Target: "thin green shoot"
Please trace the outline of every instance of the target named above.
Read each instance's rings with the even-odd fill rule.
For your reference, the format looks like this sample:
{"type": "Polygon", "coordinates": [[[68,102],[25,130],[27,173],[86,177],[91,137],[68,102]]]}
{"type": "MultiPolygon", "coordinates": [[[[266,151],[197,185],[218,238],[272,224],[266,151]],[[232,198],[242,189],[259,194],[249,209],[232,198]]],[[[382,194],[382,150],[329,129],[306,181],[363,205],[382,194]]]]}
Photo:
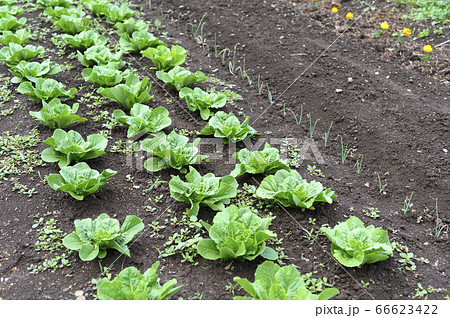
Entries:
{"type": "Polygon", "coordinates": [[[236,65],[236,55],[237,47],[239,44],[238,42],[234,47],[233,53],[232,64],[232,72],[234,72],[236,65]]]}
{"type": "Polygon", "coordinates": [[[358,160],[356,164],[357,170],[357,172],[359,175],[362,170],[363,156],[362,154],[361,157],[359,161],[358,160]]]}
{"type": "Polygon", "coordinates": [[[261,83],[261,79],[259,74],[258,76],[257,82],[258,90],[258,94],[261,95],[263,86],[263,83],[261,83]]]}
{"type": "Polygon", "coordinates": [[[309,119],[309,132],[310,138],[313,138],[313,136],[317,123],[320,120],[318,119],[316,120],[314,124],[312,124],[312,117],[310,112],[307,116],[309,119]]]}
{"type": "Polygon", "coordinates": [[[327,145],[328,141],[332,127],[333,123],[333,121],[331,121],[331,123],[329,127],[327,132],[325,134],[325,148],[327,145]]]}
{"type": "Polygon", "coordinates": [[[378,182],[379,188],[379,192],[380,194],[383,193],[384,188],[382,184],[381,178],[378,172],[377,173],[378,182]]]}
{"type": "Polygon", "coordinates": [[[270,93],[269,85],[267,84],[266,84],[268,95],[269,102],[272,104],[273,103],[271,91],[270,93]]]}
{"type": "Polygon", "coordinates": [[[411,201],[414,191],[413,191],[410,196],[408,200],[408,197],[405,198],[402,211],[405,215],[408,211],[411,204],[411,201]]]}
{"type": "Polygon", "coordinates": [[[344,164],[346,159],[351,151],[351,148],[348,148],[348,144],[347,146],[346,144],[344,148],[343,139],[341,135],[340,134],[341,149],[341,160],[342,164],[344,164]]]}
{"type": "Polygon", "coordinates": [[[301,105],[300,115],[298,118],[297,116],[290,108],[289,110],[293,115],[296,123],[299,127],[300,126],[302,121],[303,111],[303,105],[301,105]]]}

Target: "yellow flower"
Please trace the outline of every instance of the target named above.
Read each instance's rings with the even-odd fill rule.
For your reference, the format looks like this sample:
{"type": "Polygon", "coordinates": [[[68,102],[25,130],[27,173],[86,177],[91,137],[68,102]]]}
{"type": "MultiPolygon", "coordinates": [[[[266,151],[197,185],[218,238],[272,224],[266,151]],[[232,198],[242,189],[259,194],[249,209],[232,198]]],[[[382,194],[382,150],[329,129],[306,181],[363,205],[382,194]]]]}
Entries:
{"type": "Polygon", "coordinates": [[[383,22],[381,23],[381,27],[383,30],[387,30],[389,28],[389,24],[387,22],[383,22]]]}
{"type": "Polygon", "coordinates": [[[423,47],[423,50],[427,53],[431,53],[433,49],[432,49],[431,45],[427,45],[423,47]]]}
{"type": "Polygon", "coordinates": [[[402,34],[405,36],[409,36],[407,37],[411,36],[411,29],[407,28],[404,28],[402,34]]]}
{"type": "Polygon", "coordinates": [[[353,18],[353,14],[350,12],[348,12],[346,16],[347,19],[352,19],[353,18]]]}
{"type": "Polygon", "coordinates": [[[335,7],[333,7],[331,11],[334,13],[337,13],[338,11],[339,10],[335,7]]]}

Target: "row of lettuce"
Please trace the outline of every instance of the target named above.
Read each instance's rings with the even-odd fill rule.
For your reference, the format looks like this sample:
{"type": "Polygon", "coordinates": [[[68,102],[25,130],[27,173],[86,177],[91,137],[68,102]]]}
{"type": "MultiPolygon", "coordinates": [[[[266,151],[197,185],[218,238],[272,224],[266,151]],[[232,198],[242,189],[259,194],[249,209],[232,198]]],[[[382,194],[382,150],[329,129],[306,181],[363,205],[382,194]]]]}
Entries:
{"type": "MultiPolygon", "coordinates": [[[[262,151],[242,150],[233,155],[239,162],[229,176],[217,177],[211,172],[202,176],[192,165],[206,161],[207,157],[200,154],[197,147],[200,137],[189,143],[189,138],[172,131],[167,135],[162,131],[173,124],[165,107],[151,108],[143,103],[152,99],[150,78],[141,79],[128,70],[122,71],[126,63],[121,59],[124,53],[138,53],[150,59],[157,71],[156,76],[185,101],[189,110],[199,112],[202,119],[209,121],[199,134],[222,138],[224,143],[238,142],[258,134],[249,124],[248,115],[242,123],[233,113],[212,110],[224,107],[227,101],[226,94],[190,87],[207,79],[200,70],[194,73],[181,66],[187,57],[187,51],[178,44],[170,47],[148,31],[148,23],[132,17],[137,13],[127,4],[115,5],[106,0],[97,1],[81,0],[82,6],[73,6],[70,0],[37,0],[38,4],[45,8],[44,13],[61,32],[67,44],[77,49],[78,60],[85,68],[82,73],[84,80],[95,84],[100,95],[115,101],[125,109],[114,110],[113,115],[117,122],[128,127],[127,137],[153,136],[141,142],[141,148],[152,156],[145,161],[144,167],[151,172],[172,168],[185,175],[185,181],[179,176],[172,176],[169,186],[172,199],[190,204],[186,212],[190,218],[196,220],[201,206],[206,206],[217,212],[211,225],[201,221],[211,238],[201,240],[197,245],[198,253],[206,259],[249,261],[261,256],[269,260],[260,265],[256,271],[254,284],[237,276],[235,280],[255,299],[328,299],[340,293],[334,288],[329,288],[316,295],[308,290],[299,272],[292,266],[281,267],[272,262],[279,255],[265,243],[277,235],[268,229],[275,216],[260,217],[249,209],[230,205],[230,200],[236,197],[238,185],[236,178],[246,173],[266,175],[256,192],[258,198],[277,201],[281,206],[313,210],[316,203],[325,202],[331,204],[336,198],[335,193],[315,181],[307,182],[281,158],[278,150],[267,143],[262,151]],[[120,37],[120,50],[113,52],[107,45],[108,39],[96,31],[86,9],[113,25],[120,37]]],[[[63,70],[48,59],[41,62],[29,62],[32,58],[43,56],[44,48],[26,44],[31,35],[23,28],[26,18],[16,18],[24,12],[10,1],[0,1],[0,16],[1,40],[0,61],[6,62],[13,76],[12,83],[20,83],[16,91],[28,95],[30,100],[42,100],[42,110],[29,114],[55,131],[45,142],[49,147],[42,152],[42,159],[47,162],[58,162],[60,172],[47,177],[48,184],[54,189],[66,192],[79,201],[101,190],[116,172],[110,169],[100,172],[90,168],[85,161],[104,155],[108,139],[99,134],[88,135],[85,140],[76,130],[64,131],[70,124],[88,120],[77,115],[79,104],[65,105],[60,100],[74,98],[77,93],[75,88],[65,89],[63,84],[49,77],[56,75],[63,70]]],[[[130,257],[127,245],[145,226],[138,216],[128,215],[123,224],[103,213],[97,219],[75,220],[75,231],[64,237],[63,244],[69,249],[79,251],[80,260],[87,261],[105,257],[107,249],[115,249],[130,257]]],[[[331,241],[331,253],[343,266],[354,267],[387,259],[393,253],[387,232],[372,226],[365,227],[357,217],[352,217],[332,228],[321,229],[331,241]]],[[[166,299],[179,290],[174,279],[161,286],[156,271],[159,265],[158,261],[142,275],[135,267],[125,268],[114,280],[102,279],[97,284],[99,299],[166,299]],[[130,290],[125,282],[134,279],[138,288],[130,290]]],[[[102,23],[94,26],[103,28],[102,23]]]]}

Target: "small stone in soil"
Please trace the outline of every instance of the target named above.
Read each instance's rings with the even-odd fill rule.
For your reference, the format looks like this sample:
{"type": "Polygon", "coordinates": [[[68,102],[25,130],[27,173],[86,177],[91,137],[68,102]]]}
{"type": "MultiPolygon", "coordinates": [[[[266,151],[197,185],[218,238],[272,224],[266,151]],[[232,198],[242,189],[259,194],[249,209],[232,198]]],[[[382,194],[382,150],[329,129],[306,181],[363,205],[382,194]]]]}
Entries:
{"type": "Polygon", "coordinates": [[[84,292],[82,290],[78,290],[76,291],[75,291],[74,295],[77,297],[82,296],[84,292]]]}

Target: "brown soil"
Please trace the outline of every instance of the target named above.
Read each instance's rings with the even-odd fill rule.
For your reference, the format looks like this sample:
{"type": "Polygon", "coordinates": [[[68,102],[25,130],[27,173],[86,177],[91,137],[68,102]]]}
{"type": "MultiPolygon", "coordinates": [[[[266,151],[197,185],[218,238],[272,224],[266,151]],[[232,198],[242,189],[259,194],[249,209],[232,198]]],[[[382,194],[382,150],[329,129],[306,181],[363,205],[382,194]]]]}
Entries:
{"type": "MultiPolygon", "coordinates": [[[[303,141],[309,133],[309,113],[313,122],[319,120],[313,137],[325,162],[320,165],[314,158],[303,161],[298,170],[307,180],[316,179],[336,192],[338,199],[335,203],[304,212],[276,207],[271,210],[276,217],[271,228],[282,240],[287,264],[294,264],[302,273],[316,271],[315,277],[325,277],[342,292],[336,299],[411,299],[419,282],[425,287],[447,288],[450,265],[447,254],[449,239],[446,231],[435,237],[435,201],[438,197],[440,219],[445,224],[450,224],[449,206],[450,174],[449,154],[449,87],[437,70],[434,78],[384,57],[355,32],[339,37],[329,28],[285,2],[251,0],[243,2],[228,0],[217,2],[198,0],[188,1],[152,1],[152,11],[144,4],[142,11],[147,21],[158,19],[167,27],[154,33],[166,32],[173,40],[162,39],[168,44],[178,44],[190,50],[186,65],[192,70],[199,70],[236,85],[235,89],[244,99],[223,109],[237,113],[240,109],[250,117],[250,124],[261,134],[258,139],[291,137],[303,141]],[[304,229],[318,228],[323,224],[334,225],[354,214],[365,222],[389,230],[391,240],[406,246],[419,257],[428,258],[429,264],[417,263],[416,273],[399,269],[399,253],[386,261],[353,269],[344,269],[330,257],[328,240],[322,235],[314,243],[304,238],[304,229]],[[191,18],[196,24],[205,12],[203,35],[209,45],[209,50],[183,31],[190,13],[194,13],[191,18]],[[242,65],[245,56],[245,70],[252,80],[251,86],[241,79],[239,69],[232,76],[228,66],[232,60],[234,47],[237,43],[235,65],[242,65]],[[214,33],[220,51],[227,47],[231,52],[224,65],[214,55],[214,33]],[[342,165],[340,139],[342,135],[343,144],[356,149],[342,165]],[[414,190],[413,207],[405,214],[401,211],[405,199],[414,190]],[[326,178],[310,177],[306,165],[316,165],[326,178]],[[374,220],[362,213],[366,207],[378,208],[380,217],[374,220]],[[303,120],[299,127],[289,109],[298,116],[303,108],[303,120]],[[327,148],[323,137],[333,122],[327,148]],[[355,164],[363,157],[362,171],[358,175],[355,164]],[[258,74],[264,87],[260,96],[257,87],[258,74]],[[274,103],[268,101],[266,83],[270,89],[274,103]],[[379,192],[378,175],[385,188],[379,192]],[[371,282],[366,289],[361,286],[360,281],[371,282]],[[317,219],[314,226],[308,222],[309,218],[317,219]],[[420,215],[424,222],[416,223],[420,215]]],[[[32,226],[35,219],[50,211],[61,229],[67,233],[73,231],[73,221],[106,213],[122,221],[128,214],[138,215],[146,225],[157,219],[162,225],[168,216],[167,209],[172,209],[180,219],[187,206],[170,198],[167,183],[163,183],[144,196],[142,192],[148,180],[155,180],[156,176],[127,165],[125,154],[107,152],[103,157],[89,161],[91,168],[101,170],[109,168],[119,171],[102,191],[79,202],[64,193],[55,192],[38,178],[58,171],[55,163],[36,169],[33,180],[23,175],[20,180],[36,188],[38,193],[29,198],[11,191],[12,185],[6,180],[1,188],[0,241],[0,297],[4,299],[72,299],[74,290],[83,290],[90,300],[94,296],[91,280],[100,276],[98,261],[82,262],[74,252],[70,257],[71,267],[31,275],[26,267],[43,261],[49,255],[33,250],[37,235],[32,226]],[[147,205],[155,206],[157,211],[150,213],[143,208],[147,205]],[[162,200],[155,204],[154,197],[163,195],[162,200]],[[133,183],[127,181],[127,175],[134,177],[133,183]]],[[[228,262],[205,260],[198,256],[198,266],[182,261],[181,255],[161,258],[160,276],[162,282],[175,277],[183,287],[176,296],[186,299],[201,295],[203,299],[231,299],[234,295],[226,288],[235,276],[253,278],[254,270],[264,260],[234,264],[227,269],[228,262]]],[[[147,229],[138,234],[130,245],[132,258],[111,251],[101,263],[103,267],[111,265],[113,275],[126,266],[136,266],[143,272],[158,259],[158,250],[177,229],[169,226],[155,236],[147,229]]],[[[165,98],[176,96],[173,91],[167,91],[161,82],[153,81],[152,93],[155,97],[147,105],[168,107],[173,123],[172,128],[199,130],[206,124],[197,114],[188,111],[177,97],[168,105],[165,98]]],[[[37,125],[42,141],[53,133],[28,115],[28,110],[38,110],[40,105],[17,93],[15,99],[27,106],[0,120],[1,131],[17,128],[16,133],[25,134],[37,125]]],[[[70,87],[86,86],[76,96],[75,101],[95,88],[81,79],[81,63],[50,53],[52,60],[61,63],[67,60],[76,67],[55,77],[70,87]]],[[[224,158],[196,167],[202,173],[212,172],[220,177],[229,173],[235,167],[224,158]]],[[[70,126],[86,136],[104,129],[101,122],[94,122],[88,115],[89,122],[70,126]]],[[[151,60],[134,55],[133,67],[142,75],[156,79],[153,70],[145,71],[142,66],[151,66],[151,60]]],[[[109,148],[118,140],[126,140],[125,128],[113,128],[109,148]]],[[[26,13],[26,17],[44,27],[52,26],[36,13],[26,13]]],[[[241,186],[245,183],[257,185],[262,179],[243,176],[238,179],[241,186]]],[[[202,208],[198,217],[211,222],[214,212],[202,208]]],[[[176,171],[164,170],[156,175],[167,182],[176,171]]],[[[45,40],[31,43],[55,49],[48,36],[45,40]]],[[[111,112],[118,107],[111,101],[100,108],[111,112]]],[[[447,292],[430,294],[429,299],[443,299],[447,292]]],[[[11,76],[3,63],[0,69],[2,76],[11,76]]],[[[82,103],[79,113],[85,115],[90,110],[82,103]]],[[[66,49],[66,56],[74,50],[66,49]]],[[[43,143],[38,150],[46,149],[43,143]]]]}

